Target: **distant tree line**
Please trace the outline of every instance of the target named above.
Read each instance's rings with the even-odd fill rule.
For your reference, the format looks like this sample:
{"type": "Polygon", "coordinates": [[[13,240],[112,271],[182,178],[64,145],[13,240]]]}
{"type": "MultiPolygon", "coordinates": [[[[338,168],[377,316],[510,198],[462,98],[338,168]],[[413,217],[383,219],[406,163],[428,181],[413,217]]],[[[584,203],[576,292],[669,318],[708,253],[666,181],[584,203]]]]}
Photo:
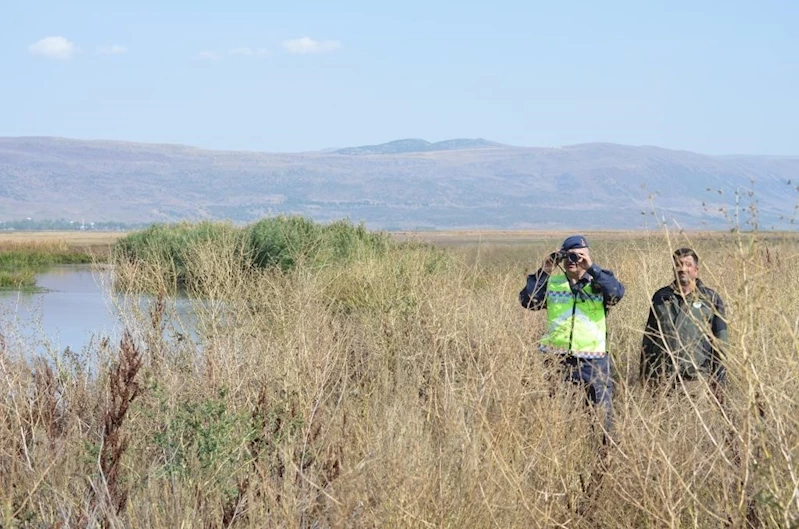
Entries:
{"type": "Polygon", "coordinates": [[[61,219],[39,219],[25,218],[27,219],[16,220],[0,221],[0,231],[127,231],[144,228],[151,223],[96,222],[92,221],[80,221],[61,219]]]}

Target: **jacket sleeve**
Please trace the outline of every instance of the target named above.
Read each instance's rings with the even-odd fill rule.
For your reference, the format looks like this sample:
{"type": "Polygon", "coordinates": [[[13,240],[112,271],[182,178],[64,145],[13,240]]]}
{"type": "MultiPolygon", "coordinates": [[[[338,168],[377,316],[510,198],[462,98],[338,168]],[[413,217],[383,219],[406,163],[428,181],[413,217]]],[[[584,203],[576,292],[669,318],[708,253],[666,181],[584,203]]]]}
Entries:
{"type": "Polygon", "coordinates": [[[598,265],[594,264],[587,270],[594,282],[599,288],[605,300],[605,305],[608,307],[615,305],[621,300],[625,292],[623,284],[616,278],[612,271],[600,268],[598,265]]]}
{"type": "Polygon", "coordinates": [[[726,318],[725,307],[721,296],[714,292],[713,298],[714,312],[711,324],[711,329],[713,336],[711,347],[711,372],[719,382],[724,382],[726,378],[725,356],[728,343],[728,332],[726,318]]]}
{"type": "Polygon", "coordinates": [[[528,274],[526,286],[519,292],[519,300],[522,306],[531,310],[539,310],[546,307],[546,292],[549,275],[540,268],[535,274],[528,274]]]}
{"type": "Polygon", "coordinates": [[[642,381],[653,374],[655,363],[654,361],[657,356],[656,344],[655,340],[661,336],[657,319],[654,308],[654,297],[650,306],[648,318],[645,327],[642,341],[639,374],[642,381]]]}

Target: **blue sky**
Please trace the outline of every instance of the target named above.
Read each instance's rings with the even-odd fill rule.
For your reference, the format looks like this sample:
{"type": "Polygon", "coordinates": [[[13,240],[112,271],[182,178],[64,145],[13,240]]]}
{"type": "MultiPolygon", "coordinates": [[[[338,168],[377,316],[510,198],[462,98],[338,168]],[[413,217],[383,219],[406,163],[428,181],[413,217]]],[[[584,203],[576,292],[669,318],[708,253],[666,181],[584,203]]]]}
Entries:
{"type": "Polygon", "coordinates": [[[799,1],[701,1],[443,2],[409,0],[385,3],[371,1],[305,2],[122,0],[116,2],[5,0],[0,21],[0,136],[50,136],[187,144],[206,148],[287,152],[379,143],[412,136],[433,141],[463,137],[480,137],[515,145],[557,146],[593,141],[658,146],[708,153],[799,154],[799,1]]]}

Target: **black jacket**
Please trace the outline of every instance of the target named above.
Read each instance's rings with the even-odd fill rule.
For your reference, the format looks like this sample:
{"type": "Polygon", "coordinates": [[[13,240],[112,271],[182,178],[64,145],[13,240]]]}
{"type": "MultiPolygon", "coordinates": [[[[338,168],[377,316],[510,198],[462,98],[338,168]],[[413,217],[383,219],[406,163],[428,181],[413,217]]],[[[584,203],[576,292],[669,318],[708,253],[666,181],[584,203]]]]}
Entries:
{"type": "Polygon", "coordinates": [[[684,297],[675,282],[654,293],[643,339],[641,357],[641,374],[644,379],[678,376],[690,380],[701,374],[711,375],[721,382],[725,381],[724,349],[728,336],[724,305],[720,295],[697,280],[696,290],[684,297]]]}

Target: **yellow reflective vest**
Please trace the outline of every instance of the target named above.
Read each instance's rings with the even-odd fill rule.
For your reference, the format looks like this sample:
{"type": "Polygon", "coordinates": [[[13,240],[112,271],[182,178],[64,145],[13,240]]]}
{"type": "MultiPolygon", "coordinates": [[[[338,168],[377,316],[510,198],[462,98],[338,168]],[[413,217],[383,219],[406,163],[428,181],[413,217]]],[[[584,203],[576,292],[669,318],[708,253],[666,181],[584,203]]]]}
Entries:
{"type": "Polygon", "coordinates": [[[572,291],[567,277],[562,274],[549,277],[546,295],[547,317],[547,330],[540,343],[540,349],[544,352],[559,354],[569,354],[579,358],[597,358],[604,357],[607,351],[606,340],[606,312],[602,294],[593,292],[591,284],[586,284],[576,296],[572,291]]]}

